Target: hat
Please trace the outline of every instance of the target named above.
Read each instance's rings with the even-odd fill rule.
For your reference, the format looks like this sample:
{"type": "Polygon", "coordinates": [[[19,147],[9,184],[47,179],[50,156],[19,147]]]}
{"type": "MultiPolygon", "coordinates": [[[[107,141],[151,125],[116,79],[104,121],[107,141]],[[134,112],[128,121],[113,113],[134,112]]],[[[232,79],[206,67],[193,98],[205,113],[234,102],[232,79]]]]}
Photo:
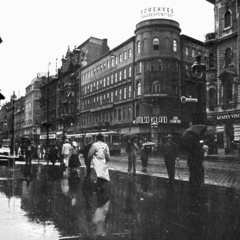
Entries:
{"type": "Polygon", "coordinates": [[[66,138],[65,142],[69,142],[68,138],[67,140],[66,138]]]}
{"type": "Polygon", "coordinates": [[[170,134],[168,134],[166,138],[172,138],[174,137],[170,134]]]}

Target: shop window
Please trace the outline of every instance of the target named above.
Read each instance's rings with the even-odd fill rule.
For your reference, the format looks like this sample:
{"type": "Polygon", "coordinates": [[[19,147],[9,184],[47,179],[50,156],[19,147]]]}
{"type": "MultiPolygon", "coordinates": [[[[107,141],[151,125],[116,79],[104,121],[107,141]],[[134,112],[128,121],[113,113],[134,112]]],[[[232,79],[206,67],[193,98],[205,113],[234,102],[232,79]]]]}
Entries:
{"type": "Polygon", "coordinates": [[[153,41],[153,50],[159,50],[159,39],[158,38],[154,38],[153,41]]]}

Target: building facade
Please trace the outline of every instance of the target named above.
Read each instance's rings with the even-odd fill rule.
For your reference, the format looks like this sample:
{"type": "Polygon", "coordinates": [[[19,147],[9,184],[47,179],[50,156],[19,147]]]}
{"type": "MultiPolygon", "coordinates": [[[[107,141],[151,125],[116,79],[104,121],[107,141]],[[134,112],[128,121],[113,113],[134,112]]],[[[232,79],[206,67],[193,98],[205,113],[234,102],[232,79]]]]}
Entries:
{"type": "Polygon", "coordinates": [[[193,118],[196,111],[196,103],[186,104],[182,103],[180,99],[184,95],[189,98],[197,96],[197,90],[196,83],[192,79],[191,65],[195,62],[197,54],[204,56],[205,52],[204,44],[200,41],[181,34],[181,30],[178,22],[172,20],[162,19],[144,20],[136,25],[135,35],[95,61],[81,68],[80,100],[81,104],[80,121],[80,129],[84,132],[113,130],[118,132],[122,135],[129,133],[135,133],[139,135],[139,141],[144,139],[154,141],[161,144],[167,133],[174,134],[179,141],[182,133],[189,125],[193,118]]]}
{"type": "Polygon", "coordinates": [[[240,80],[239,76],[240,56],[240,40],[239,38],[240,24],[239,20],[240,0],[207,0],[214,5],[215,23],[215,31],[206,35],[205,45],[207,52],[207,90],[208,94],[207,111],[208,119],[215,136],[215,140],[219,153],[233,153],[238,151],[237,147],[240,141],[240,80]]]}

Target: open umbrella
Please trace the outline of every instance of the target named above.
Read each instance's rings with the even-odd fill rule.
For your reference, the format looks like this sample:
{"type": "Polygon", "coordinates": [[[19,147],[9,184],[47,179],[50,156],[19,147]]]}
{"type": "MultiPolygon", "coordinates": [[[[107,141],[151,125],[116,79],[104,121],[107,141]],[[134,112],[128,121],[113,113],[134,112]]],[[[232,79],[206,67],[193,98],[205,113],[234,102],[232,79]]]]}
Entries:
{"type": "Polygon", "coordinates": [[[186,130],[187,131],[189,131],[195,133],[200,136],[204,134],[206,130],[206,125],[196,124],[198,125],[193,125],[186,130]]]}
{"type": "Polygon", "coordinates": [[[199,141],[205,132],[206,130],[206,126],[204,125],[192,125],[192,126],[185,130],[181,137],[181,145],[189,149],[194,148],[199,144],[199,141]]]}
{"type": "Polygon", "coordinates": [[[135,138],[137,138],[137,135],[134,133],[128,133],[130,134],[126,134],[123,136],[123,140],[127,141],[128,140],[135,138]]]}
{"type": "Polygon", "coordinates": [[[153,142],[152,142],[146,142],[141,145],[143,146],[153,146],[157,144],[153,142]]]}

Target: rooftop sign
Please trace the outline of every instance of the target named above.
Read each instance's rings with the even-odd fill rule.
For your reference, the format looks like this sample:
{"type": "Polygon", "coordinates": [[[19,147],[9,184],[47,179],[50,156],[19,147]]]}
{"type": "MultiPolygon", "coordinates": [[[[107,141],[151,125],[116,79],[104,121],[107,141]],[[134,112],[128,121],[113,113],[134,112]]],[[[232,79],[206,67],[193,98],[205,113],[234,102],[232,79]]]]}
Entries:
{"type": "Polygon", "coordinates": [[[174,12],[173,8],[169,7],[164,7],[159,6],[155,7],[148,7],[141,10],[141,19],[145,19],[158,18],[173,18],[174,14],[174,12]]]}

